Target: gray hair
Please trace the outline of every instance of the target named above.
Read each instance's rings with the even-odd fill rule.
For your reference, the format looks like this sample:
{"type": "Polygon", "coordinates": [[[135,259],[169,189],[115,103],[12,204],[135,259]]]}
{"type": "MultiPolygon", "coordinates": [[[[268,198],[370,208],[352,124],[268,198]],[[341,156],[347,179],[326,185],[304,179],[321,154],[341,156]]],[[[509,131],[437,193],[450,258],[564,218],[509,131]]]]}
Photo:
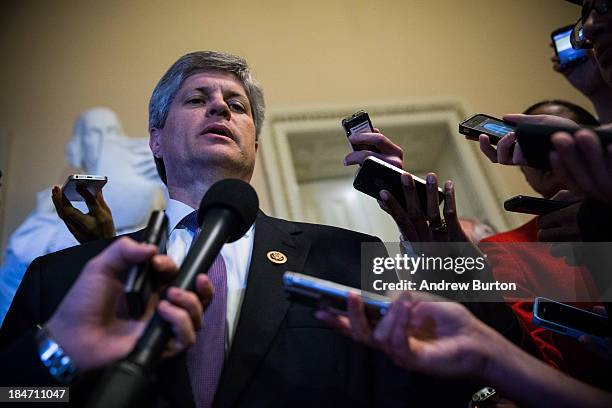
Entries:
{"type": "MultiPolygon", "coordinates": [[[[153,91],[149,104],[149,128],[164,128],[171,104],[180,88],[186,79],[195,74],[209,71],[234,74],[243,86],[250,103],[256,131],[257,140],[261,131],[265,115],[265,106],[263,91],[252,76],[250,69],[245,59],[238,56],[227,53],[215,51],[198,51],[184,55],[175,62],[162,77],[153,91]]],[[[166,183],[165,167],[161,159],[155,158],[156,165],[161,179],[166,183]]]]}

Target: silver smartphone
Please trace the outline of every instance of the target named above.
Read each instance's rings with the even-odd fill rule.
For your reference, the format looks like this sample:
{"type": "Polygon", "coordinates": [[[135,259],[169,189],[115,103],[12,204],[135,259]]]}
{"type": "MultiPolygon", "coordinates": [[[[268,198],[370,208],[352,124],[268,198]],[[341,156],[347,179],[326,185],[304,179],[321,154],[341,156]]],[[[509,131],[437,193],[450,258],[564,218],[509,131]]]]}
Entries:
{"type": "Polygon", "coordinates": [[[79,174],[73,174],[68,177],[62,188],[64,194],[69,201],[84,201],[84,199],[77,190],[77,187],[85,187],[91,194],[95,196],[97,192],[101,190],[109,179],[105,176],[79,174]]]}

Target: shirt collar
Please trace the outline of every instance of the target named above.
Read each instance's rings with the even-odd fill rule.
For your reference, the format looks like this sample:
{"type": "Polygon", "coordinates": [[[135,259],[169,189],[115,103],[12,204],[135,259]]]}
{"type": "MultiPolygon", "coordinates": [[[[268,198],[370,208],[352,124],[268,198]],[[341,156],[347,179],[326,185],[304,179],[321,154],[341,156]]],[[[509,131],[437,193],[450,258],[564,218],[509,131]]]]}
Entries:
{"type": "MultiPolygon", "coordinates": [[[[165,212],[168,218],[168,233],[170,234],[176,227],[181,220],[186,216],[195,210],[195,209],[188,205],[184,203],[174,199],[170,198],[168,201],[165,212]]],[[[254,222],[244,235],[243,238],[248,238],[252,233],[254,229],[255,224],[254,222]]]]}

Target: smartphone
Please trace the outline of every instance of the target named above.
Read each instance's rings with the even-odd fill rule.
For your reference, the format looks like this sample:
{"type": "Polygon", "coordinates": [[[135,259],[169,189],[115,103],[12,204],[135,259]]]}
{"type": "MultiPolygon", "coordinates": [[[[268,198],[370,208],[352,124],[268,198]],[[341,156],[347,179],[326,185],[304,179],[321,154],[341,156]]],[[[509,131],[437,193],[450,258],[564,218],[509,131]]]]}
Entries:
{"type": "MultiPolygon", "coordinates": [[[[152,270],[150,259],[142,263],[132,266],[128,272],[124,287],[124,291],[127,302],[129,316],[135,319],[139,318],[144,314],[152,289],[156,282],[155,275],[152,270]]],[[[168,234],[168,221],[164,211],[156,210],[150,216],[145,232],[145,237],[143,243],[155,245],[158,249],[158,253],[165,253],[168,234]]]]}
{"type": "MultiPolygon", "coordinates": [[[[370,133],[374,132],[372,123],[367,112],[363,110],[361,110],[341,120],[341,124],[345,131],[347,138],[354,134],[361,133],[370,133]]],[[[379,153],[377,148],[371,145],[359,144],[352,144],[349,142],[353,151],[367,150],[379,153]]]]}
{"type": "MultiPolygon", "coordinates": [[[[553,134],[557,132],[567,132],[572,134],[578,130],[576,127],[556,126],[537,124],[520,124],[516,129],[517,141],[526,160],[529,166],[546,170],[551,169],[549,158],[549,153],[555,149],[550,139],[553,134]]],[[[612,141],[612,130],[593,129],[598,136],[604,148],[612,141]]]]}
{"type": "Polygon", "coordinates": [[[510,132],[515,130],[515,126],[512,124],[485,114],[477,114],[470,117],[459,124],[459,132],[467,137],[468,139],[478,141],[480,134],[485,134],[489,136],[490,142],[491,144],[496,145],[500,139],[510,132]]]}
{"type": "Polygon", "coordinates": [[[605,344],[604,338],[612,337],[612,332],[609,319],[603,316],[581,309],[562,303],[541,297],[537,297],[534,304],[532,321],[536,325],[561,334],[572,337],[576,339],[585,334],[593,337],[597,343],[605,344]]]}
{"type": "Polygon", "coordinates": [[[506,211],[537,215],[544,215],[564,208],[575,203],[560,201],[528,196],[518,195],[509,199],[504,202],[504,208],[506,211]]]}
{"type": "MultiPolygon", "coordinates": [[[[389,191],[404,209],[406,204],[404,196],[403,187],[400,175],[408,173],[401,169],[373,156],[369,156],[364,161],[357,173],[354,180],[353,185],[355,189],[372,197],[378,200],[380,199],[379,193],[382,189],[389,191]]],[[[419,200],[422,209],[427,209],[427,198],[426,181],[416,176],[412,175],[419,200]]],[[[439,200],[440,204],[444,199],[444,193],[442,188],[438,187],[439,200]]]]}
{"type": "Polygon", "coordinates": [[[335,313],[346,314],[347,310],[347,301],[349,293],[353,293],[361,297],[363,301],[366,315],[370,321],[375,322],[381,319],[388,311],[391,301],[388,297],[361,290],[344,285],[303,274],[288,271],[283,274],[283,288],[288,295],[290,301],[319,309],[328,309],[335,313]]]}
{"type": "Polygon", "coordinates": [[[562,68],[578,65],[582,63],[588,59],[588,55],[586,51],[582,49],[577,50],[573,48],[570,40],[573,29],[573,25],[568,25],[552,32],[551,35],[552,43],[556,54],[559,59],[559,63],[562,68]]]}
{"type": "Polygon", "coordinates": [[[84,199],[77,190],[77,186],[84,186],[91,194],[95,196],[97,192],[101,190],[107,182],[108,180],[106,176],[93,175],[73,174],[68,177],[62,188],[64,194],[69,201],[84,201],[84,199]]]}

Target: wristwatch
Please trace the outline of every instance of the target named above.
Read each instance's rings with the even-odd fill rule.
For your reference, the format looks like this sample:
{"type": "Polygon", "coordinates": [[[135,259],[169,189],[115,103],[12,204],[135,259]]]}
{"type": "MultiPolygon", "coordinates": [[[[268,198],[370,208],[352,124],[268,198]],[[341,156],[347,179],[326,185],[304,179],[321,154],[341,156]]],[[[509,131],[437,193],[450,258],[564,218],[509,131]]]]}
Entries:
{"type": "Polygon", "coordinates": [[[38,330],[36,334],[36,339],[38,347],[39,356],[42,362],[49,370],[50,375],[56,380],[63,384],[68,384],[74,379],[77,373],[76,369],[73,364],[71,359],[64,351],[58,343],[53,339],[48,331],[42,326],[38,325],[38,330]]]}
{"type": "Polygon", "coordinates": [[[496,391],[496,390],[491,387],[485,387],[472,395],[472,400],[470,401],[469,408],[491,408],[495,406],[499,400],[499,396],[496,391]]]}

